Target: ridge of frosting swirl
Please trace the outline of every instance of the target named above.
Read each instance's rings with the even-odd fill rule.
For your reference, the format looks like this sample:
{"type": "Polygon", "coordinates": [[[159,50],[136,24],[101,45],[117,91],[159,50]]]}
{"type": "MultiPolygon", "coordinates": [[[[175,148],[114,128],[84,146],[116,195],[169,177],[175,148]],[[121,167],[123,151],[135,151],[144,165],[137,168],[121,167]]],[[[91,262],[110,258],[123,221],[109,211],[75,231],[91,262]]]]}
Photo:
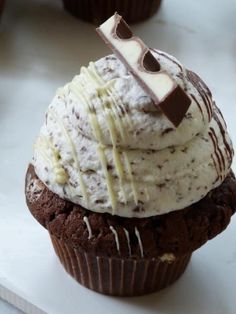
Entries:
{"type": "Polygon", "coordinates": [[[190,108],[178,128],[174,127],[164,114],[156,108],[150,99],[121,62],[113,54],[81,68],[81,73],[68,84],[58,90],[46,114],[46,119],[35,145],[33,161],[36,173],[49,189],[60,196],[95,212],[105,212],[125,217],[147,217],[166,213],[186,207],[202,198],[211,190],[221,184],[227,175],[231,166],[233,154],[232,144],[223,117],[213,100],[210,91],[201,79],[194,73],[185,69],[175,58],[161,51],[151,50],[164,70],[168,71],[189,96],[192,101],[190,108]]]}

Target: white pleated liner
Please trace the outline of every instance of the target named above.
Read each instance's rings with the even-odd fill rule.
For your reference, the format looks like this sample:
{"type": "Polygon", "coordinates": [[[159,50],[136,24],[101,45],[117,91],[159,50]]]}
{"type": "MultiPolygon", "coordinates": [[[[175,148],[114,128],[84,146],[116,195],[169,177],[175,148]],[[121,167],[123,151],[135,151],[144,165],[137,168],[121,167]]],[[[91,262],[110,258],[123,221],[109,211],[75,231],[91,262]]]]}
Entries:
{"type": "Polygon", "coordinates": [[[159,259],[147,259],[143,258],[137,259],[127,259],[95,256],[72,248],[67,244],[59,240],[55,237],[51,235],[51,238],[55,251],[66,271],[80,283],[90,289],[101,293],[116,296],[132,296],[141,295],[157,291],[171,284],[179,278],[186,268],[191,257],[191,253],[178,258],[173,263],[162,261],[159,259]]]}

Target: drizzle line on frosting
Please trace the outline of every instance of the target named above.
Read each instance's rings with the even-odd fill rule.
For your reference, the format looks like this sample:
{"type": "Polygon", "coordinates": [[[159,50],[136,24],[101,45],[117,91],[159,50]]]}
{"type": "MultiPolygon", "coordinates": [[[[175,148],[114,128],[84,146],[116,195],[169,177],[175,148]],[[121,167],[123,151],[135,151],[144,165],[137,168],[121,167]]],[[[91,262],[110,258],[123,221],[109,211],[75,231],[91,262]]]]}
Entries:
{"type": "MultiPolygon", "coordinates": [[[[225,172],[225,167],[226,167],[224,158],[221,150],[219,146],[218,140],[215,133],[214,129],[211,126],[209,133],[209,135],[212,141],[214,148],[214,152],[216,156],[219,169],[219,171],[216,166],[216,168],[217,174],[218,172],[218,176],[222,181],[224,177],[223,174],[219,175],[219,172],[222,173],[224,169],[225,172]]],[[[216,161],[213,158],[214,162],[216,161]]]]}
{"type": "Polygon", "coordinates": [[[85,222],[88,232],[88,239],[91,239],[93,235],[92,234],[92,230],[87,216],[84,216],[83,219],[84,223],[85,222]]]}
{"type": "Polygon", "coordinates": [[[217,176],[214,182],[215,185],[216,181],[217,183],[220,178],[218,168],[216,164],[215,157],[214,159],[213,153],[211,157],[217,174],[217,176]]]}
{"type": "MultiPolygon", "coordinates": [[[[108,192],[111,204],[113,210],[113,214],[115,214],[115,209],[117,202],[114,190],[113,191],[112,177],[109,171],[108,171],[106,155],[105,154],[105,148],[102,144],[101,136],[96,136],[98,128],[101,135],[100,127],[97,119],[96,114],[95,108],[92,108],[95,114],[96,120],[96,128],[93,127],[94,121],[90,120],[93,130],[95,129],[94,134],[98,142],[97,152],[101,163],[106,180],[108,192]]],[[[102,79],[95,73],[84,67],[82,67],[81,72],[85,77],[88,82],[92,83],[97,91],[98,92],[97,88],[101,85],[102,79]]],[[[103,111],[106,117],[106,120],[112,141],[114,143],[116,143],[116,134],[114,125],[114,121],[112,116],[110,110],[103,105],[103,111]]],[[[98,96],[104,96],[106,91],[107,87],[103,85],[102,94],[98,96]]],[[[90,107],[90,101],[86,98],[87,102],[87,106],[90,107]]],[[[115,149],[113,144],[113,154],[115,149]]],[[[86,80],[84,86],[84,88],[86,84],[86,80]]],[[[81,91],[83,94],[83,89],[81,91]]]]}
{"type": "MultiPolygon", "coordinates": [[[[115,123],[115,119],[112,111],[108,108],[106,106],[109,102],[107,98],[107,89],[111,83],[109,82],[105,84],[99,76],[95,70],[95,67],[90,68],[93,63],[91,62],[88,68],[83,67],[80,72],[83,73],[89,82],[94,83],[94,84],[99,97],[101,98],[102,106],[103,111],[106,118],[106,121],[109,131],[113,147],[113,158],[115,166],[119,179],[121,189],[125,200],[126,200],[125,193],[123,187],[123,180],[122,176],[123,174],[122,167],[116,145],[117,141],[117,137],[115,123]],[[101,87],[100,84],[104,84],[101,87]]],[[[115,214],[116,200],[115,195],[112,189],[112,178],[106,166],[106,170],[105,167],[104,158],[101,159],[103,165],[103,169],[107,179],[108,184],[107,186],[110,194],[112,198],[112,202],[113,214],[115,214]]],[[[99,144],[97,149],[101,148],[99,144]]],[[[99,154],[101,153],[99,150],[99,154]]]]}
{"type": "Polygon", "coordinates": [[[207,109],[209,122],[211,121],[212,115],[212,108],[211,103],[209,99],[208,95],[205,95],[207,94],[203,92],[201,93],[202,99],[207,109]]]}
{"type": "MultiPolygon", "coordinates": [[[[113,158],[115,166],[119,179],[120,183],[120,187],[124,198],[125,203],[127,202],[124,189],[123,188],[123,173],[122,164],[120,160],[116,145],[116,137],[115,130],[118,130],[114,126],[114,122],[117,121],[119,122],[119,127],[121,138],[123,133],[123,138],[125,141],[124,132],[125,128],[124,127],[118,113],[116,111],[119,107],[114,96],[115,95],[114,90],[110,91],[109,92],[109,88],[113,84],[105,83],[100,77],[97,72],[93,62],[91,62],[87,70],[89,74],[92,70],[93,76],[91,77],[96,77],[98,82],[102,82],[106,85],[100,86],[100,90],[104,92],[104,96],[106,97],[106,90],[108,94],[112,98],[112,102],[110,103],[111,107],[110,109],[115,113],[115,119],[111,119],[111,117],[107,116],[107,121],[110,133],[113,146],[113,158]],[[104,87],[108,87],[107,91],[106,88],[104,87]]],[[[128,158],[127,154],[124,152],[123,154],[127,168],[128,172],[128,176],[130,180],[132,189],[133,190],[134,200],[137,206],[138,199],[136,189],[132,173],[131,165],[128,158]]],[[[125,109],[121,101],[120,102],[124,111],[125,109]]],[[[128,118],[129,124],[131,124],[131,120],[128,118]]],[[[128,116],[127,112],[126,114],[127,118],[128,116]]]]}
{"type": "Polygon", "coordinates": [[[131,252],[132,254],[131,249],[130,240],[129,233],[127,229],[123,228],[127,241],[128,249],[129,252],[129,256],[131,256],[131,252]]]}
{"type": "MultiPolygon", "coordinates": [[[[218,116],[216,114],[215,117],[214,115],[215,119],[215,120],[217,123],[221,133],[225,147],[226,154],[227,154],[229,159],[232,160],[233,154],[229,144],[227,140],[226,139],[226,135],[225,130],[218,116]]],[[[225,122],[221,113],[216,106],[217,110],[217,114],[218,112],[219,114],[222,119],[224,124],[225,124],[225,122]]]]}
{"type": "MultiPolygon", "coordinates": [[[[169,60],[170,61],[172,61],[180,70],[180,72],[183,72],[183,68],[182,65],[173,58],[170,56],[166,54],[161,52],[162,51],[158,51],[158,54],[163,57],[169,60]]],[[[155,49],[151,48],[149,49],[154,52],[156,55],[156,53],[155,49]]]]}
{"type": "Polygon", "coordinates": [[[72,92],[84,103],[86,104],[86,107],[89,118],[90,124],[92,128],[94,136],[99,143],[103,143],[102,135],[101,132],[99,124],[97,118],[95,109],[90,107],[90,101],[86,96],[86,95],[83,90],[83,88],[76,79],[78,78],[76,76],[73,81],[70,83],[69,87],[72,92]]]}
{"type": "Polygon", "coordinates": [[[214,129],[212,128],[210,128],[211,131],[215,141],[217,144],[217,146],[220,157],[221,162],[222,170],[225,170],[226,168],[225,160],[222,152],[220,148],[216,134],[214,129]]]}
{"type": "Polygon", "coordinates": [[[96,114],[95,108],[91,108],[89,99],[87,98],[86,93],[83,92],[83,86],[80,86],[80,82],[79,81],[75,82],[75,78],[70,85],[70,89],[82,100],[82,102],[86,104],[86,106],[89,117],[90,124],[92,128],[93,132],[94,135],[98,143],[97,150],[98,156],[101,163],[106,180],[108,192],[112,208],[115,209],[116,205],[116,198],[115,194],[113,190],[112,177],[107,168],[107,161],[106,156],[104,151],[104,147],[102,137],[101,131],[96,114]]]}
{"type": "Polygon", "coordinates": [[[207,106],[209,109],[210,114],[209,123],[211,119],[213,114],[213,109],[211,99],[211,95],[209,90],[201,80],[200,79],[199,83],[202,89],[203,92],[204,90],[203,95],[204,99],[205,98],[207,105],[207,106]]]}
{"type": "MultiPolygon", "coordinates": [[[[113,109],[117,110],[118,107],[122,114],[123,111],[127,123],[130,127],[132,126],[132,122],[129,115],[128,114],[125,107],[120,98],[121,97],[118,97],[116,92],[113,86],[114,80],[112,80],[106,83],[98,73],[96,69],[95,64],[94,62],[90,62],[89,65],[89,69],[91,69],[93,73],[99,80],[101,84],[101,86],[97,88],[99,92],[99,90],[104,88],[104,86],[107,87],[107,91],[111,97],[116,106],[111,109],[113,109]]],[[[122,131],[124,131],[123,127],[122,126],[122,131]]],[[[118,117],[119,119],[119,116],[118,117]]]]}
{"type": "MultiPolygon", "coordinates": [[[[216,143],[214,138],[211,132],[209,132],[209,135],[212,141],[214,148],[214,152],[216,156],[217,160],[217,163],[218,167],[216,167],[216,171],[217,171],[219,177],[219,174],[222,170],[222,168],[219,154],[218,153],[218,148],[217,143],[216,143]],[[219,166],[219,170],[218,168],[219,166]]],[[[221,176],[220,177],[221,179],[221,176]]]]}
{"type": "Polygon", "coordinates": [[[102,145],[98,145],[97,148],[98,155],[101,163],[106,180],[107,184],[108,192],[112,207],[113,211],[113,215],[115,213],[115,209],[117,202],[117,200],[113,189],[112,178],[112,177],[108,169],[106,157],[104,150],[104,148],[102,145]]]}
{"type": "Polygon", "coordinates": [[[192,94],[190,95],[193,100],[194,100],[197,105],[202,117],[203,122],[205,122],[204,116],[202,108],[200,104],[197,100],[195,96],[192,94]]]}
{"type": "Polygon", "coordinates": [[[82,193],[83,198],[85,199],[86,203],[88,203],[88,196],[86,188],[81,172],[79,164],[79,161],[75,146],[71,138],[64,125],[63,121],[59,118],[54,110],[50,109],[48,112],[58,124],[60,127],[66,138],[68,143],[71,148],[71,150],[75,165],[78,172],[80,185],[82,193]]]}
{"type": "Polygon", "coordinates": [[[144,255],[142,242],[139,231],[136,226],[135,229],[135,234],[138,240],[140,251],[141,257],[145,256],[144,255]]]}
{"type": "MultiPolygon", "coordinates": [[[[124,144],[126,141],[125,129],[117,109],[122,107],[122,110],[125,114],[126,122],[131,126],[131,121],[121,101],[116,95],[112,86],[114,81],[104,82],[97,72],[94,63],[91,61],[88,68],[82,67],[81,72],[87,80],[81,84],[82,79],[79,80],[79,76],[75,78],[70,85],[71,90],[87,105],[88,113],[90,117],[90,123],[95,137],[99,144],[97,149],[99,157],[106,179],[109,196],[113,210],[113,214],[115,214],[115,209],[117,200],[113,189],[112,178],[107,168],[107,162],[104,150],[105,150],[102,139],[101,131],[96,114],[95,108],[91,109],[90,100],[87,96],[84,88],[87,81],[93,85],[101,99],[103,112],[106,117],[106,121],[109,131],[113,147],[113,158],[115,169],[119,179],[120,188],[125,204],[127,200],[124,188],[124,171],[121,160],[120,154],[117,148],[117,133],[118,129],[124,144]],[[105,105],[109,104],[109,108],[105,105]]],[[[133,178],[131,166],[126,153],[123,153],[124,157],[129,179],[130,180],[135,202],[137,205],[137,194],[133,178]]]]}
{"type": "Polygon", "coordinates": [[[116,244],[117,251],[120,252],[120,247],[118,235],[117,231],[115,230],[113,226],[110,226],[110,229],[114,235],[116,244]]]}
{"type": "MultiPolygon", "coordinates": [[[[187,71],[187,76],[189,80],[198,92],[201,97],[206,109],[208,116],[208,121],[210,122],[212,118],[212,107],[211,102],[209,98],[209,96],[205,90],[205,88],[200,82],[200,80],[201,79],[197,79],[197,83],[196,81],[196,77],[199,78],[198,77],[194,72],[190,71],[187,71]],[[198,83],[199,84],[200,84],[200,89],[199,87],[198,83]]],[[[199,106],[197,102],[196,102],[198,106],[199,106]]],[[[191,96],[193,96],[192,94],[191,96]]]]}
{"type": "Polygon", "coordinates": [[[60,160],[58,150],[57,152],[55,148],[49,139],[42,135],[41,134],[35,146],[38,147],[40,152],[42,156],[47,162],[47,163],[52,164],[52,168],[55,176],[55,181],[59,184],[64,184],[68,181],[68,176],[65,170],[62,166],[59,160],[60,160]],[[52,163],[51,160],[47,155],[48,148],[50,151],[51,149],[52,157],[52,163]]]}

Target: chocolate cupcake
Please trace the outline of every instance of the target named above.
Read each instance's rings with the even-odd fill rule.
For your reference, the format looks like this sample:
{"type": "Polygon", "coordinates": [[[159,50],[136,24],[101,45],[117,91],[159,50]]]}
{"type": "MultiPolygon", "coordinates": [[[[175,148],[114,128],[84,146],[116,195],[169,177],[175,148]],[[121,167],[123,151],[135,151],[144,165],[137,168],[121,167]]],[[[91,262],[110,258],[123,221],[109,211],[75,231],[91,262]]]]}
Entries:
{"type": "Polygon", "coordinates": [[[118,12],[129,22],[138,22],[146,19],[152,16],[158,9],[162,0],[118,0],[114,1],[108,0],[63,0],[64,8],[68,11],[73,15],[81,19],[94,23],[98,24],[103,22],[112,15],[116,12],[118,12]]]}
{"type": "Polygon", "coordinates": [[[110,55],[81,68],[81,72],[69,83],[58,90],[46,113],[46,119],[36,143],[32,162],[29,166],[26,177],[26,200],[31,213],[49,232],[55,251],[68,273],[83,285],[93,290],[109,295],[130,296],[146,294],[163,288],[174,282],[184,271],[190,259],[192,252],[224,230],[227,226],[236,209],[236,182],[231,167],[233,155],[232,144],[222,115],[215,103],[207,86],[195,73],[186,69],[173,56],[157,50],[148,50],[138,38],[130,36],[132,40],[121,42],[119,51],[114,50],[119,57],[110,55]],[[129,52],[137,48],[137,43],[141,44],[146,56],[142,65],[138,64],[135,72],[129,57],[135,55],[136,51],[124,57],[124,48],[129,42],[129,52]],[[151,84],[140,84],[149,75],[161,74],[165,84],[156,87],[158,92],[150,97],[151,84]],[[146,72],[144,78],[141,67],[156,63],[157,72],[146,72]],[[161,95],[160,91],[168,93],[159,103],[152,100],[161,95]],[[175,115],[169,108],[179,105],[175,115]],[[168,81],[174,84],[166,86],[168,81]]]}

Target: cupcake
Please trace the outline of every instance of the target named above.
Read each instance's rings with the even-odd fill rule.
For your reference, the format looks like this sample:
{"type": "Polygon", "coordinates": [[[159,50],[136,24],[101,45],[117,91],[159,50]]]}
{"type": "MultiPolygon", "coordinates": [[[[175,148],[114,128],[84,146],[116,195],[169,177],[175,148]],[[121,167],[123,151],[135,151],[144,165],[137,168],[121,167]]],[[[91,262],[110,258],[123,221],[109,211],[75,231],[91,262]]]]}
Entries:
{"type": "MultiPolygon", "coordinates": [[[[236,182],[231,167],[233,155],[233,148],[222,114],[213,99],[210,90],[197,74],[187,69],[173,57],[162,51],[154,49],[149,51],[154,61],[158,62],[161,73],[165,73],[186,96],[191,101],[179,123],[173,123],[169,115],[154,103],[153,99],[137,78],[138,72],[134,76],[123,59],[114,54],[106,56],[81,68],[80,74],[75,76],[72,81],[58,90],[47,111],[45,120],[35,144],[33,159],[27,170],[25,188],[27,205],[30,211],[40,224],[48,230],[55,251],[66,271],[81,284],[95,291],[109,295],[126,296],[142,295],[156,291],[169,285],[179,278],[186,268],[193,252],[225,229],[236,209],[236,182]]],[[[179,105],[177,112],[181,111],[178,94],[174,93],[171,99],[171,106],[179,105]]]]}
{"type": "Polygon", "coordinates": [[[63,0],[64,8],[68,11],[73,15],[81,19],[94,23],[98,24],[103,22],[113,14],[117,11],[129,22],[138,22],[146,19],[152,16],[158,9],[162,0],[118,0],[114,1],[108,0],[63,0]]]}

